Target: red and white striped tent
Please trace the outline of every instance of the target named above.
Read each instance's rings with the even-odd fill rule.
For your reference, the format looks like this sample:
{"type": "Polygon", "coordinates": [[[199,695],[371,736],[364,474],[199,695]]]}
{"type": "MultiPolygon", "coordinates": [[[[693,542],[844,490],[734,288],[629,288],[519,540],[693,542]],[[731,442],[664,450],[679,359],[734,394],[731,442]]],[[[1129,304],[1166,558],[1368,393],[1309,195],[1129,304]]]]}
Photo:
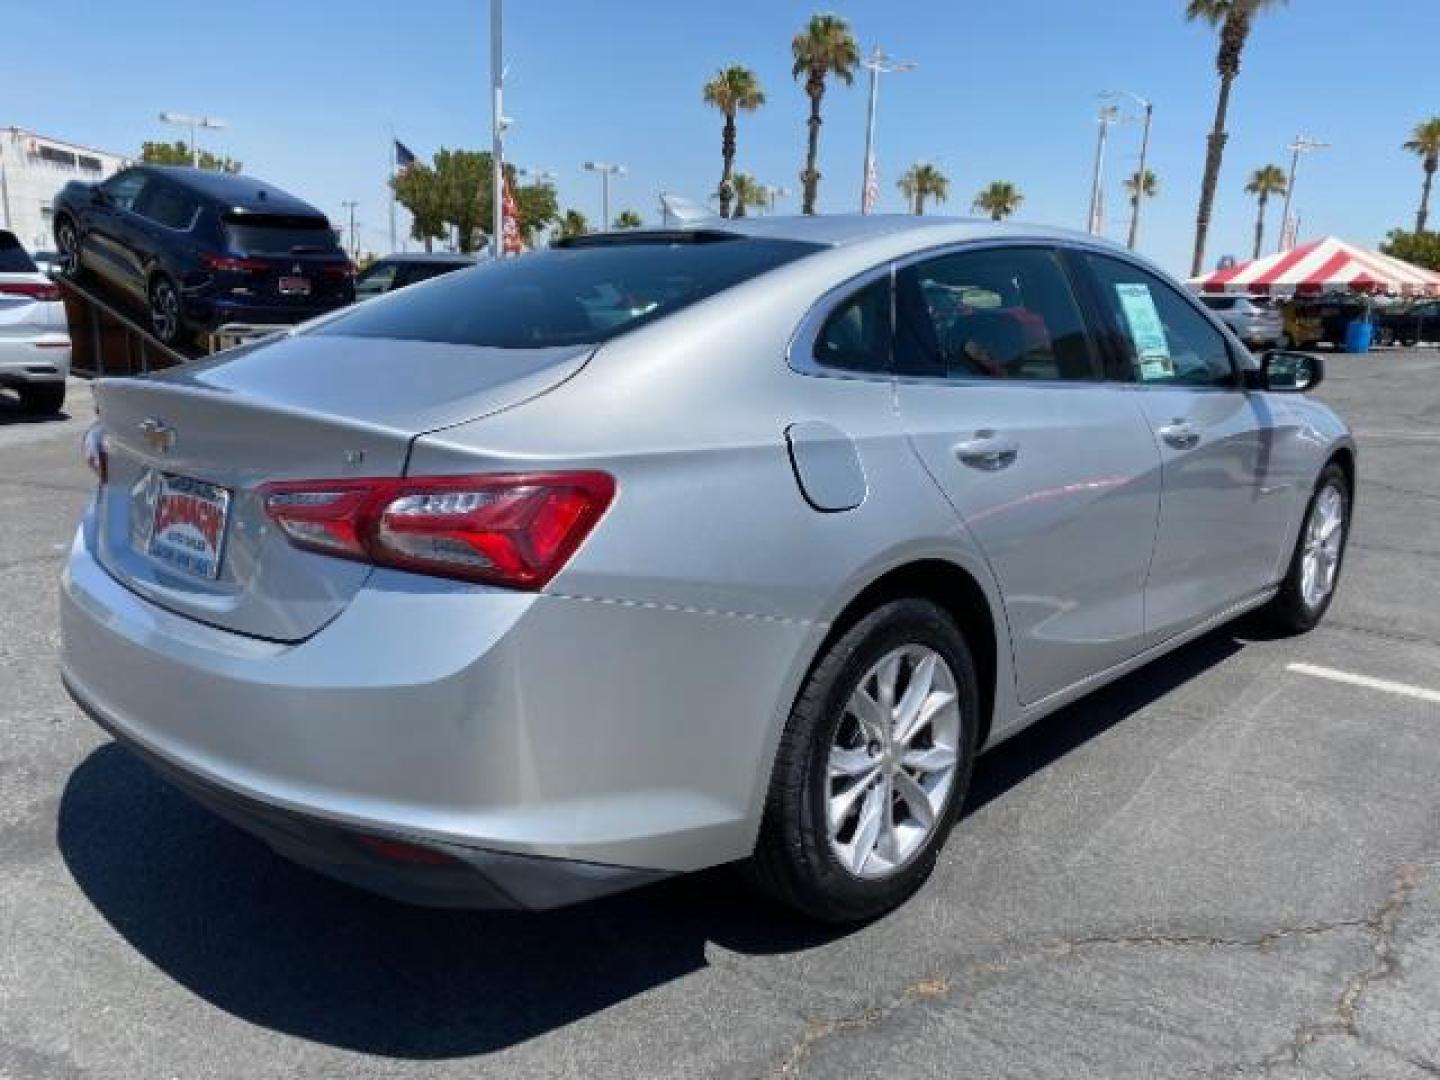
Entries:
{"type": "Polygon", "coordinates": [[[1335,237],[1326,237],[1274,255],[1235,265],[1191,280],[1191,285],[1206,293],[1301,294],[1347,290],[1370,293],[1419,294],[1440,295],[1440,274],[1383,254],[1347,243],[1335,237]]]}

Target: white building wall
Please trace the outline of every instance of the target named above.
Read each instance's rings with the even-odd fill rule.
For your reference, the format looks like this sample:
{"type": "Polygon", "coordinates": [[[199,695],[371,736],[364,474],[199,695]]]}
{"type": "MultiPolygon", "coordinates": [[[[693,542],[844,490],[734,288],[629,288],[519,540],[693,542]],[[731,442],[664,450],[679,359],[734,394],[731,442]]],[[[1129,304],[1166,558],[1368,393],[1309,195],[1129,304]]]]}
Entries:
{"type": "Polygon", "coordinates": [[[65,184],[73,180],[93,182],[105,179],[126,165],[128,160],[120,155],[52,138],[19,127],[0,127],[0,226],[14,233],[25,247],[32,251],[54,249],[52,210],[54,197],[65,184]]]}

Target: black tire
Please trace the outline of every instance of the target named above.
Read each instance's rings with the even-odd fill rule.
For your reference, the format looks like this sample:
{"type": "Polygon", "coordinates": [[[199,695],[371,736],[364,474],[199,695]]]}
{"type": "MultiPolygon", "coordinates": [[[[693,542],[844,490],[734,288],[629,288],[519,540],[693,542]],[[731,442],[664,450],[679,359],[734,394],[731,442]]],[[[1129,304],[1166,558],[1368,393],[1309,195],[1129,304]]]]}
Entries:
{"type": "Polygon", "coordinates": [[[1348,543],[1353,496],[1348,479],[1343,469],[1332,460],[1322,471],[1307,505],[1286,575],[1277,594],[1261,612],[1263,619],[1275,630],[1288,634],[1303,634],[1314,628],[1323,618],[1331,603],[1338,587],[1348,543]],[[1339,555],[1330,588],[1316,604],[1308,603],[1303,594],[1303,557],[1312,516],[1323,492],[1332,486],[1339,492],[1343,514],[1339,555]]]}
{"type": "Polygon", "coordinates": [[[179,348],[185,344],[186,334],[181,306],[181,295],[178,287],[168,275],[161,273],[152,279],[149,289],[149,313],[152,334],[163,344],[171,348],[179,348]]]}
{"type": "Polygon", "coordinates": [[[830,643],[814,665],[793,708],[779,745],[756,850],[746,869],[752,882],[774,899],[813,918],[832,923],[851,923],[875,918],[910,898],[929,876],[968,789],[976,750],[979,707],[975,667],[963,635],[945,611],[927,600],[910,598],[890,601],[870,612],[830,643]],[[883,878],[863,878],[848,871],[832,851],[827,819],[830,748],[853,692],[876,663],[897,648],[914,644],[931,648],[946,662],[954,679],[960,715],[957,762],[953,782],[929,836],[911,857],[883,878]]]}
{"type": "Polygon", "coordinates": [[[66,387],[64,382],[30,384],[20,387],[18,391],[23,411],[33,415],[47,415],[57,413],[61,410],[65,399],[66,387]]]}

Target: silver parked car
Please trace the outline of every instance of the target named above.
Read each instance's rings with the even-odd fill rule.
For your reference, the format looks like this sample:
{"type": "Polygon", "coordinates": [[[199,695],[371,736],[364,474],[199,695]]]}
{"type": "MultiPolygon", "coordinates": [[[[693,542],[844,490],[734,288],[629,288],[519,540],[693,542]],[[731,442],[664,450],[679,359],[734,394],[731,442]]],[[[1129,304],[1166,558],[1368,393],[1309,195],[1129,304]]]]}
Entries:
{"type": "Polygon", "coordinates": [[[1284,318],[1269,296],[1255,296],[1204,294],[1199,299],[1213,312],[1249,347],[1268,348],[1282,344],[1285,337],[1284,318]]]}
{"type": "Polygon", "coordinates": [[[63,576],[64,681],[83,709],[182,787],[300,863],[392,896],[428,904],[549,907],[736,859],[773,895],[823,920],[863,920],[901,902],[925,880],[964,798],[977,754],[1079,696],[1254,608],[1294,632],[1314,626],[1334,595],[1353,499],[1356,451],[1343,422],[1299,393],[1322,378],[1318,359],[1275,352],[1258,361],[1175,281],[1116,247],[1065,232],[928,218],[759,218],[666,232],[608,234],[446,276],[305,325],[285,336],[150,378],[102,381],[86,453],[100,480],[63,576]]]}

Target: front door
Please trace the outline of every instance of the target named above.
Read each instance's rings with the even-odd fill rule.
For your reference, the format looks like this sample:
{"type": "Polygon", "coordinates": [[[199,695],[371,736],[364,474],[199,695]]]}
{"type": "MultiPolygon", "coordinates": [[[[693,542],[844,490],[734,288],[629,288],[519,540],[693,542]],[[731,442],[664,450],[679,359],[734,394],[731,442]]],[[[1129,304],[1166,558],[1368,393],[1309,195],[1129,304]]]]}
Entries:
{"type": "Polygon", "coordinates": [[[1019,700],[1028,705],[1133,655],[1144,646],[1143,589],[1157,523],[1160,485],[1158,450],[1128,388],[1105,380],[1058,256],[1049,247],[1016,247],[964,249],[903,267],[896,274],[896,358],[898,406],[915,450],[981,547],[1001,588],[1011,632],[1019,700]]]}
{"type": "Polygon", "coordinates": [[[1088,265],[1115,352],[1131,374],[1134,393],[1162,456],[1163,486],[1160,523],[1146,595],[1147,629],[1152,642],[1168,638],[1274,583],[1282,568],[1282,546],[1298,493],[1296,478],[1284,464],[1294,422],[1284,407],[1262,392],[1244,390],[1228,339],[1195,304],[1157,276],[1127,260],[1087,252],[1081,259],[1088,265]]]}
{"type": "Polygon", "coordinates": [[[101,185],[103,196],[93,203],[87,215],[85,246],[86,262],[101,276],[120,288],[143,295],[144,288],[135,245],[136,218],[133,211],[148,182],[148,178],[144,172],[129,171],[117,174],[101,185]]]}

